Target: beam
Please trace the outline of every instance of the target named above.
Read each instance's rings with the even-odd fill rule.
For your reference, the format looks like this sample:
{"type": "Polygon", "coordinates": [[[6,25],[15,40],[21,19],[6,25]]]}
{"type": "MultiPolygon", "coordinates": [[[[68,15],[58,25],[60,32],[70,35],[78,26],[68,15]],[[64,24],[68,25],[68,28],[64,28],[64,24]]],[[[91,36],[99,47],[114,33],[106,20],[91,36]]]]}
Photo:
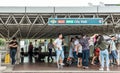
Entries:
{"type": "Polygon", "coordinates": [[[22,39],[21,28],[20,26],[23,21],[23,20],[25,16],[25,13],[22,18],[18,24],[18,28],[20,31],[20,36],[22,39]]]}
{"type": "Polygon", "coordinates": [[[17,34],[20,30],[19,29],[12,35],[11,39],[17,35],[17,34]]]}
{"type": "Polygon", "coordinates": [[[46,24],[44,19],[43,18],[41,14],[40,17],[42,20],[43,24],[46,24]]]}
{"type": "Polygon", "coordinates": [[[104,24],[110,16],[109,14],[103,21],[104,24]]]}
{"type": "Polygon", "coordinates": [[[111,13],[112,23],[115,24],[115,22],[112,14],[111,13]]]}
{"type": "Polygon", "coordinates": [[[43,36],[47,34],[51,34],[49,33],[57,28],[55,27],[45,33],[41,34],[39,37],[36,38],[41,38],[43,36]]]}
{"type": "Polygon", "coordinates": [[[41,30],[37,32],[32,36],[32,39],[37,35],[43,31],[48,25],[44,25],[43,28],[39,29],[41,30]]]}
{"type": "Polygon", "coordinates": [[[34,21],[29,27],[28,34],[27,32],[27,37],[25,38],[28,38],[33,26],[39,17],[39,16],[38,14],[34,21]]]}
{"type": "Polygon", "coordinates": [[[6,39],[4,35],[3,36],[1,32],[0,31],[0,36],[5,39],[6,39]]]}
{"type": "Polygon", "coordinates": [[[8,28],[3,24],[5,24],[0,16],[0,22],[1,20],[2,24],[6,31],[8,31],[8,28]]]}

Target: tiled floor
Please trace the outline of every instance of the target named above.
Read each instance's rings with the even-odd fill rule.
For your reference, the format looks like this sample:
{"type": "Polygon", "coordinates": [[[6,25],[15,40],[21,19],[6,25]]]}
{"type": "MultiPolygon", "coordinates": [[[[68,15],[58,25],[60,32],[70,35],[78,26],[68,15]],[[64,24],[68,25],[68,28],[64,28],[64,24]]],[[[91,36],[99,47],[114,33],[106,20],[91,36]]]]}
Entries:
{"type": "MultiPolygon", "coordinates": [[[[48,63],[50,64],[44,63],[37,63],[35,64],[23,64],[15,65],[12,71],[9,70],[4,72],[5,73],[41,73],[45,72],[50,73],[57,73],[55,72],[60,73],[58,72],[67,73],[79,73],[77,72],[82,73],[105,73],[103,72],[107,73],[105,72],[107,71],[100,72],[102,71],[98,71],[99,67],[100,66],[92,66],[92,65],[88,68],[90,69],[85,69],[75,67],[77,66],[63,67],[65,68],[58,70],[60,69],[57,69],[55,62],[54,64],[50,63],[52,64],[48,63]]],[[[111,71],[110,72],[106,72],[109,73],[120,73],[120,72],[116,72],[119,71],[120,71],[120,67],[112,66],[114,67],[110,67],[111,71]]]]}
{"type": "Polygon", "coordinates": [[[58,69],[55,63],[48,63],[50,64],[46,63],[33,63],[29,64],[31,63],[28,63],[24,64],[20,64],[16,65],[12,68],[11,66],[8,66],[7,70],[4,71],[4,73],[45,73],[43,72],[50,73],[54,73],[52,72],[60,73],[58,72],[67,73],[120,73],[120,67],[113,66],[111,67],[110,68],[111,71],[110,72],[102,71],[97,70],[99,69],[99,66],[95,65],[97,66],[90,65],[89,68],[90,69],[77,68],[76,66],[72,66],[66,67],[66,66],[62,69],[58,69]]]}

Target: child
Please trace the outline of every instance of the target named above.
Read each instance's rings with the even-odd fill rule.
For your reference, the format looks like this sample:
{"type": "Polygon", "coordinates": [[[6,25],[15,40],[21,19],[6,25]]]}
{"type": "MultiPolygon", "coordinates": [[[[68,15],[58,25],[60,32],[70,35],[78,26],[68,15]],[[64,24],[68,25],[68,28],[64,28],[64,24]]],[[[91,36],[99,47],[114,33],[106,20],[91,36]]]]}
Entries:
{"type": "Polygon", "coordinates": [[[80,44],[78,44],[77,51],[78,58],[78,62],[77,66],[80,67],[82,67],[82,45],[80,44]]]}

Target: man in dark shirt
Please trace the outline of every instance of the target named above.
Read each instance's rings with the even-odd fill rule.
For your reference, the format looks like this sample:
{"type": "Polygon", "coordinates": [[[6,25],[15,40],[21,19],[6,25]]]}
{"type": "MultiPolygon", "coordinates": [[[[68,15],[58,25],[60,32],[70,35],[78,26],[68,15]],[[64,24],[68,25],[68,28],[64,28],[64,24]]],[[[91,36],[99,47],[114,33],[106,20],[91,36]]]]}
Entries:
{"type": "Polygon", "coordinates": [[[18,41],[17,43],[15,36],[9,44],[10,52],[10,56],[12,60],[11,64],[14,65],[15,63],[15,58],[17,50],[18,45],[18,41]]]}
{"type": "Polygon", "coordinates": [[[88,68],[89,58],[89,42],[88,42],[90,38],[86,37],[86,35],[82,35],[82,37],[80,41],[80,43],[82,46],[82,54],[83,52],[82,62],[83,66],[85,69],[88,68]]]}
{"type": "Polygon", "coordinates": [[[89,55],[90,57],[89,53],[90,55],[89,51],[90,53],[89,48],[89,42],[90,38],[92,39],[97,35],[99,34],[94,34],[92,37],[88,37],[84,34],[82,34],[82,38],[80,39],[80,43],[82,46],[82,54],[83,52],[82,58],[82,62],[84,69],[87,69],[89,64],[89,55]]]}

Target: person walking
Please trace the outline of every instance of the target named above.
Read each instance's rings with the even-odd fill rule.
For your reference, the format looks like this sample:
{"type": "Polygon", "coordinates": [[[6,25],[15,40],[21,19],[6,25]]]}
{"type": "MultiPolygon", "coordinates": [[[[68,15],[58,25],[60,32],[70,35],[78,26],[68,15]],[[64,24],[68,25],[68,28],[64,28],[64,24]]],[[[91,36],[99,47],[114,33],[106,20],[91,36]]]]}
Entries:
{"type": "Polygon", "coordinates": [[[106,63],[107,71],[111,70],[109,68],[109,59],[108,46],[110,44],[105,41],[103,36],[101,35],[99,35],[97,39],[98,42],[97,43],[95,47],[96,48],[100,48],[100,60],[101,64],[100,62],[101,66],[99,70],[102,71],[104,70],[104,63],[106,63]],[[104,59],[105,59],[105,60],[104,61],[104,59]]]}
{"type": "Polygon", "coordinates": [[[51,38],[50,41],[48,45],[48,49],[49,53],[48,58],[48,63],[50,59],[50,57],[53,63],[52,53],[52,49],[54,48],[54,46],[51,38]]]}
{"type": "Polygon", "coordinates": [[[57,65],[58,69],[62,68],[64,64],[63,62],[64,58],[64,53],[62,47],[62,40],[63,36],[60,32],[58,35],[58,38],[54,41],[53,45],[55,46],[56,50],[56,57],[57,65]]]}

